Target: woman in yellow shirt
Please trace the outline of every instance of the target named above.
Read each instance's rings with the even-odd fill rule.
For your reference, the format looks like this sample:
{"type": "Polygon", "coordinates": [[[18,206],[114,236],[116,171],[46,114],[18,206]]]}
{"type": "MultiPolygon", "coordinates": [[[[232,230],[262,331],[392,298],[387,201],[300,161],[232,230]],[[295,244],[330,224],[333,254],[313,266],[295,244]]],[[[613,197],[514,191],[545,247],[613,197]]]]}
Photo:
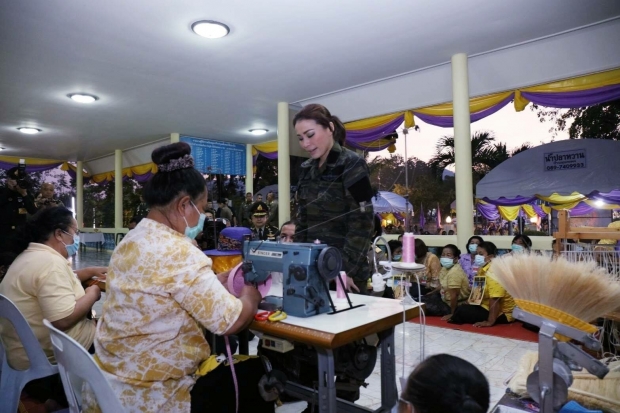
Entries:
{"type": "Polygon", "coordinates": [[[497,256],[497,247],[491,242],[484,242],[478,246],[475,262],[481,267],[474,279],[474,293],[479,289],[483,297],[470,297],[469,303],[458,307],[455,312],[449,320],[449,322],[457,324],[472,324],[477,327],[488,327],[498,324],[505,324],[513,321],[512,312],[515,306],[514,300],[508,293],[494,278],[490,270],[492,259],[497,256]]]}

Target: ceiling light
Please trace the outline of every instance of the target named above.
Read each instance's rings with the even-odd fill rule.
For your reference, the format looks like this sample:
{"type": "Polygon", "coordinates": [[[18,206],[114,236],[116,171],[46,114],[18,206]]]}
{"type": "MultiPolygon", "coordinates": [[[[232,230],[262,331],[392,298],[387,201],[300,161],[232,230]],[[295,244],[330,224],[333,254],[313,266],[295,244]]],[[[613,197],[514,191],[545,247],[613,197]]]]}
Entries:
{"type": "Polygon", "coordinates": [[[596,200],[595,203],[596,207],[602,208],[601,207],[605,206],[605,202],[601,200],[596,200]]]}
{"type": "Polygon", "coordinates": [[[208,20],[204,20],[193,23],[191,27],[194,32],[200,36],[207,38],[214,39],[220,38],[224,37],[229,34],[230,30],[228,26],[219,22],[208,20]]]}
{"type": "Polygon", "coordinates": [[[25,127],[19,127],[21,128],[16,128],[21,132],[27,134],[35,134],[41,132],[41,129],[25,127]]]}
{"type": "Polygon", "coordinates": [[[98,98],[98,97],[93,95],[80,93],[72,93],[74,94],[69,94],[68,97],[75,101],[79,103],[92,103],[99,99],[98,98]]]}
{"type": "Polygon", "coordinates": [[[250,129],[249,132],[256,136],[260,136],[265,134],[269,131],[266,129],[250,129]]]}

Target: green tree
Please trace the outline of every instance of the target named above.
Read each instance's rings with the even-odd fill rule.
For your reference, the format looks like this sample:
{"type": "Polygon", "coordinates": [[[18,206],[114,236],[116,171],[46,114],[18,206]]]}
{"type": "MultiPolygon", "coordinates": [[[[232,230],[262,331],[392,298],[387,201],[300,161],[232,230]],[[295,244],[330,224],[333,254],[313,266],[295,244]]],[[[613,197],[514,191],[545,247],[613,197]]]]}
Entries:
{"type": "Polygon", "coordinates": [[[620,140],[620,99],[595,105],[578,108],[564,109],[541,107],[535,104],[531,105],[531,110],[536,111],[540,122],[552,122],[553,126],[549,131],[556,136],[558,132],[568,130],[570,139],[597,139],[620,140]]]}

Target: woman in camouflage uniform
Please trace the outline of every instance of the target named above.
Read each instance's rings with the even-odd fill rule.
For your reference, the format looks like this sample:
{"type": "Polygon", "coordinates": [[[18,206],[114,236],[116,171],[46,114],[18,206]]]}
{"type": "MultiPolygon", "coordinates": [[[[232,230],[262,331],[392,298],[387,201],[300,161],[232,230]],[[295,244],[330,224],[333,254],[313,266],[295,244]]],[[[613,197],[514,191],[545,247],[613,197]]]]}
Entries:
{"type": "Polygon", "coordinates": [[[298,202],[297,215],[299,242],[311,242],[317,239],[324,243],[339,249],[343,258],[343,269],[353,280],[361,293],[366,293],[370,270],[367,258],[373,226],[373,209],[371,199],[373,195],[369,178],[369,170],[365,160],[356,153],[343,147],[346,134],[345,129],[341,121],[321,105],[311,104],[306,106],[294,117],[293,122],[301,147],[310,154],[310,159],[302,164],[296,197],[298,202]]]}

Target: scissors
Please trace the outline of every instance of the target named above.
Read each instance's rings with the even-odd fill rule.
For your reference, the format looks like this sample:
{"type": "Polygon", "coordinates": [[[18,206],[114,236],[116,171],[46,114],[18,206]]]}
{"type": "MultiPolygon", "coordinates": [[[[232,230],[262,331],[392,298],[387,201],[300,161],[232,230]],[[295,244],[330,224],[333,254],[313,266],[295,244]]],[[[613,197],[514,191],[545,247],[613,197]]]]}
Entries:
{"type": "Polygon", "coordinates": [[[287,314],[281,310],[276,310],[278,311],[266,311],[257,313],[254,317],[256,321],[268,321],[275,322],[283,320],[287,318],[287,314]]]}

